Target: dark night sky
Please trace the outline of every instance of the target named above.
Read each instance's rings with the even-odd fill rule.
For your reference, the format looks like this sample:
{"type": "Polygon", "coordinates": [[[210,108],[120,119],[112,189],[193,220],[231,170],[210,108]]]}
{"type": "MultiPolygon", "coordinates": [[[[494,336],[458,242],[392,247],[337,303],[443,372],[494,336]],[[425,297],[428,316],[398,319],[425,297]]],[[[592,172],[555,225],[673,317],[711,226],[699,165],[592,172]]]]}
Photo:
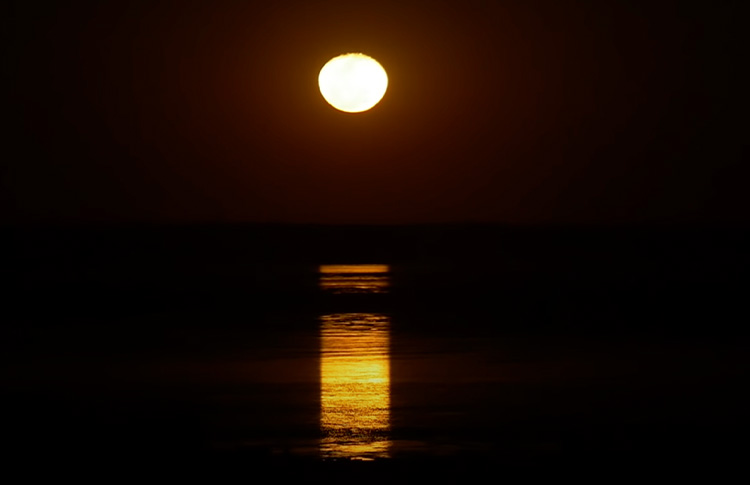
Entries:
{"type": "Polygon", "coordinates": [[[749,222],[746,117],[741,69],[747,58],[739,38],[739,2],[560,1],[364,2],[259,2],[218,0],[198,2],[13,2],[2,8],[5,115],[10,120],[2,163],[2,222],[171,221],[217,221],[359,223],[466,222],[536,223],[749,222]],[[353,116],[336,111],[324,102],[317,88],[317,72],[330,57],[346,52],[364,52],[378,59],[388,71],[391,85],[382,102],[369,112],[353,116]]]}

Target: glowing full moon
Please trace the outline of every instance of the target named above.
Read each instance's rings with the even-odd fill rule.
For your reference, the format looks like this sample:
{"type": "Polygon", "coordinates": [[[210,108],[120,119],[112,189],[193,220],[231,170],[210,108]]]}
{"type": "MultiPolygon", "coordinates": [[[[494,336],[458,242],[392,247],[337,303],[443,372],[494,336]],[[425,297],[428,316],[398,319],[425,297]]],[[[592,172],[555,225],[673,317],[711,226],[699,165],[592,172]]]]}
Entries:
{"type": "Polygon", "coordinates": [[[375,59],[360,53],[350,53],[338,56],[328,61],[321,70],[318,79],[320,91],[325,100],[335,108],[344,112],[355,113],[369,110],[379,102],[386,92],[388,81],[387,75],[384,69],[375,59]]]}

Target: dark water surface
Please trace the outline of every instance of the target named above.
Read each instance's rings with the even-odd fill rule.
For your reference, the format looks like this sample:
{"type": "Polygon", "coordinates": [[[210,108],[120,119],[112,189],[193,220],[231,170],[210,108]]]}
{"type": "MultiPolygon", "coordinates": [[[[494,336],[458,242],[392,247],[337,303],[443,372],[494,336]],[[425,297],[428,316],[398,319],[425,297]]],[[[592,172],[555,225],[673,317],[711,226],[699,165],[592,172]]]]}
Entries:
{"type": "Polygon", "coordinates": [[[748,254],[742,232],[678,232],[515,231],[481,228],[329,228],[319,229],[257,228],[141,229],[18,230],[11,234],[17,244],[9,273],[13,284],[3,331],[2,389],[5,443],[13,460],[117,461],[204,462],[268,465],[374,462],[381,466],[462,463],[510,467],[609,464],[730,467],[741,462],[746,425],[748,254]]]}

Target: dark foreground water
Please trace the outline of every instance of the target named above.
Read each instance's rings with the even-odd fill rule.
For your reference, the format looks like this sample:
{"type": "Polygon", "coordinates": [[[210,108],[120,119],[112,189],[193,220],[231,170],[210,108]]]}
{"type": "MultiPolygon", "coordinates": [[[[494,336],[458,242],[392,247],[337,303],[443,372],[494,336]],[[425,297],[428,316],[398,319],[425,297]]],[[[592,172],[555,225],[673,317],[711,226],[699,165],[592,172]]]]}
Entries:
{"type": "Polygon", "coordinates": [[[750,260],[742,231],[668,231],[516,230],[488,228],[215,228],[14,229],[7,317],[2,327],[3,437],[8,461],[43,468],[62,463],[67,469],[165,464],[174,471],[272,469],[277,473],[340,474],[371,478],[394,471],[467,473],[472,470],[553,469],[565,466],[614,470],[657,466],[675,471],[735,469],[745,460],[747,423],[747,295],[750,260]]]}

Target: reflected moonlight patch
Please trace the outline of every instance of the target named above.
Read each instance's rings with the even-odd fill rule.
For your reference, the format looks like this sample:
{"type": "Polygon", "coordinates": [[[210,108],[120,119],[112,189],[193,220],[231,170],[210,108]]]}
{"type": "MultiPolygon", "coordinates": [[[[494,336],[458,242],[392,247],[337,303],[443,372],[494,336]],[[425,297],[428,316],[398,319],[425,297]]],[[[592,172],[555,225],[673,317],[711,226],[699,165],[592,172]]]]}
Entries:
{"type": "Polygon", "coordinates": [[[321,389],[321,410],[320,421],[322,436],[320,444],[320,454],[324,458],[372,459],[389,457],[391,444],[389,436],[390,428],[390,322],[388,316],[368,313],[348,313],[321,316],[321,365],[320,369],[321,389]]]}
{"type": "Polygon", "coordinates": [[[336,294],[359,294],[387,293],[390,285],[389,273],[391,268],[387,265],[377,264],[361,264],[357,265],[323,265],[319,266],[320,280],[320,288],[325,291],[336,294]]]}

